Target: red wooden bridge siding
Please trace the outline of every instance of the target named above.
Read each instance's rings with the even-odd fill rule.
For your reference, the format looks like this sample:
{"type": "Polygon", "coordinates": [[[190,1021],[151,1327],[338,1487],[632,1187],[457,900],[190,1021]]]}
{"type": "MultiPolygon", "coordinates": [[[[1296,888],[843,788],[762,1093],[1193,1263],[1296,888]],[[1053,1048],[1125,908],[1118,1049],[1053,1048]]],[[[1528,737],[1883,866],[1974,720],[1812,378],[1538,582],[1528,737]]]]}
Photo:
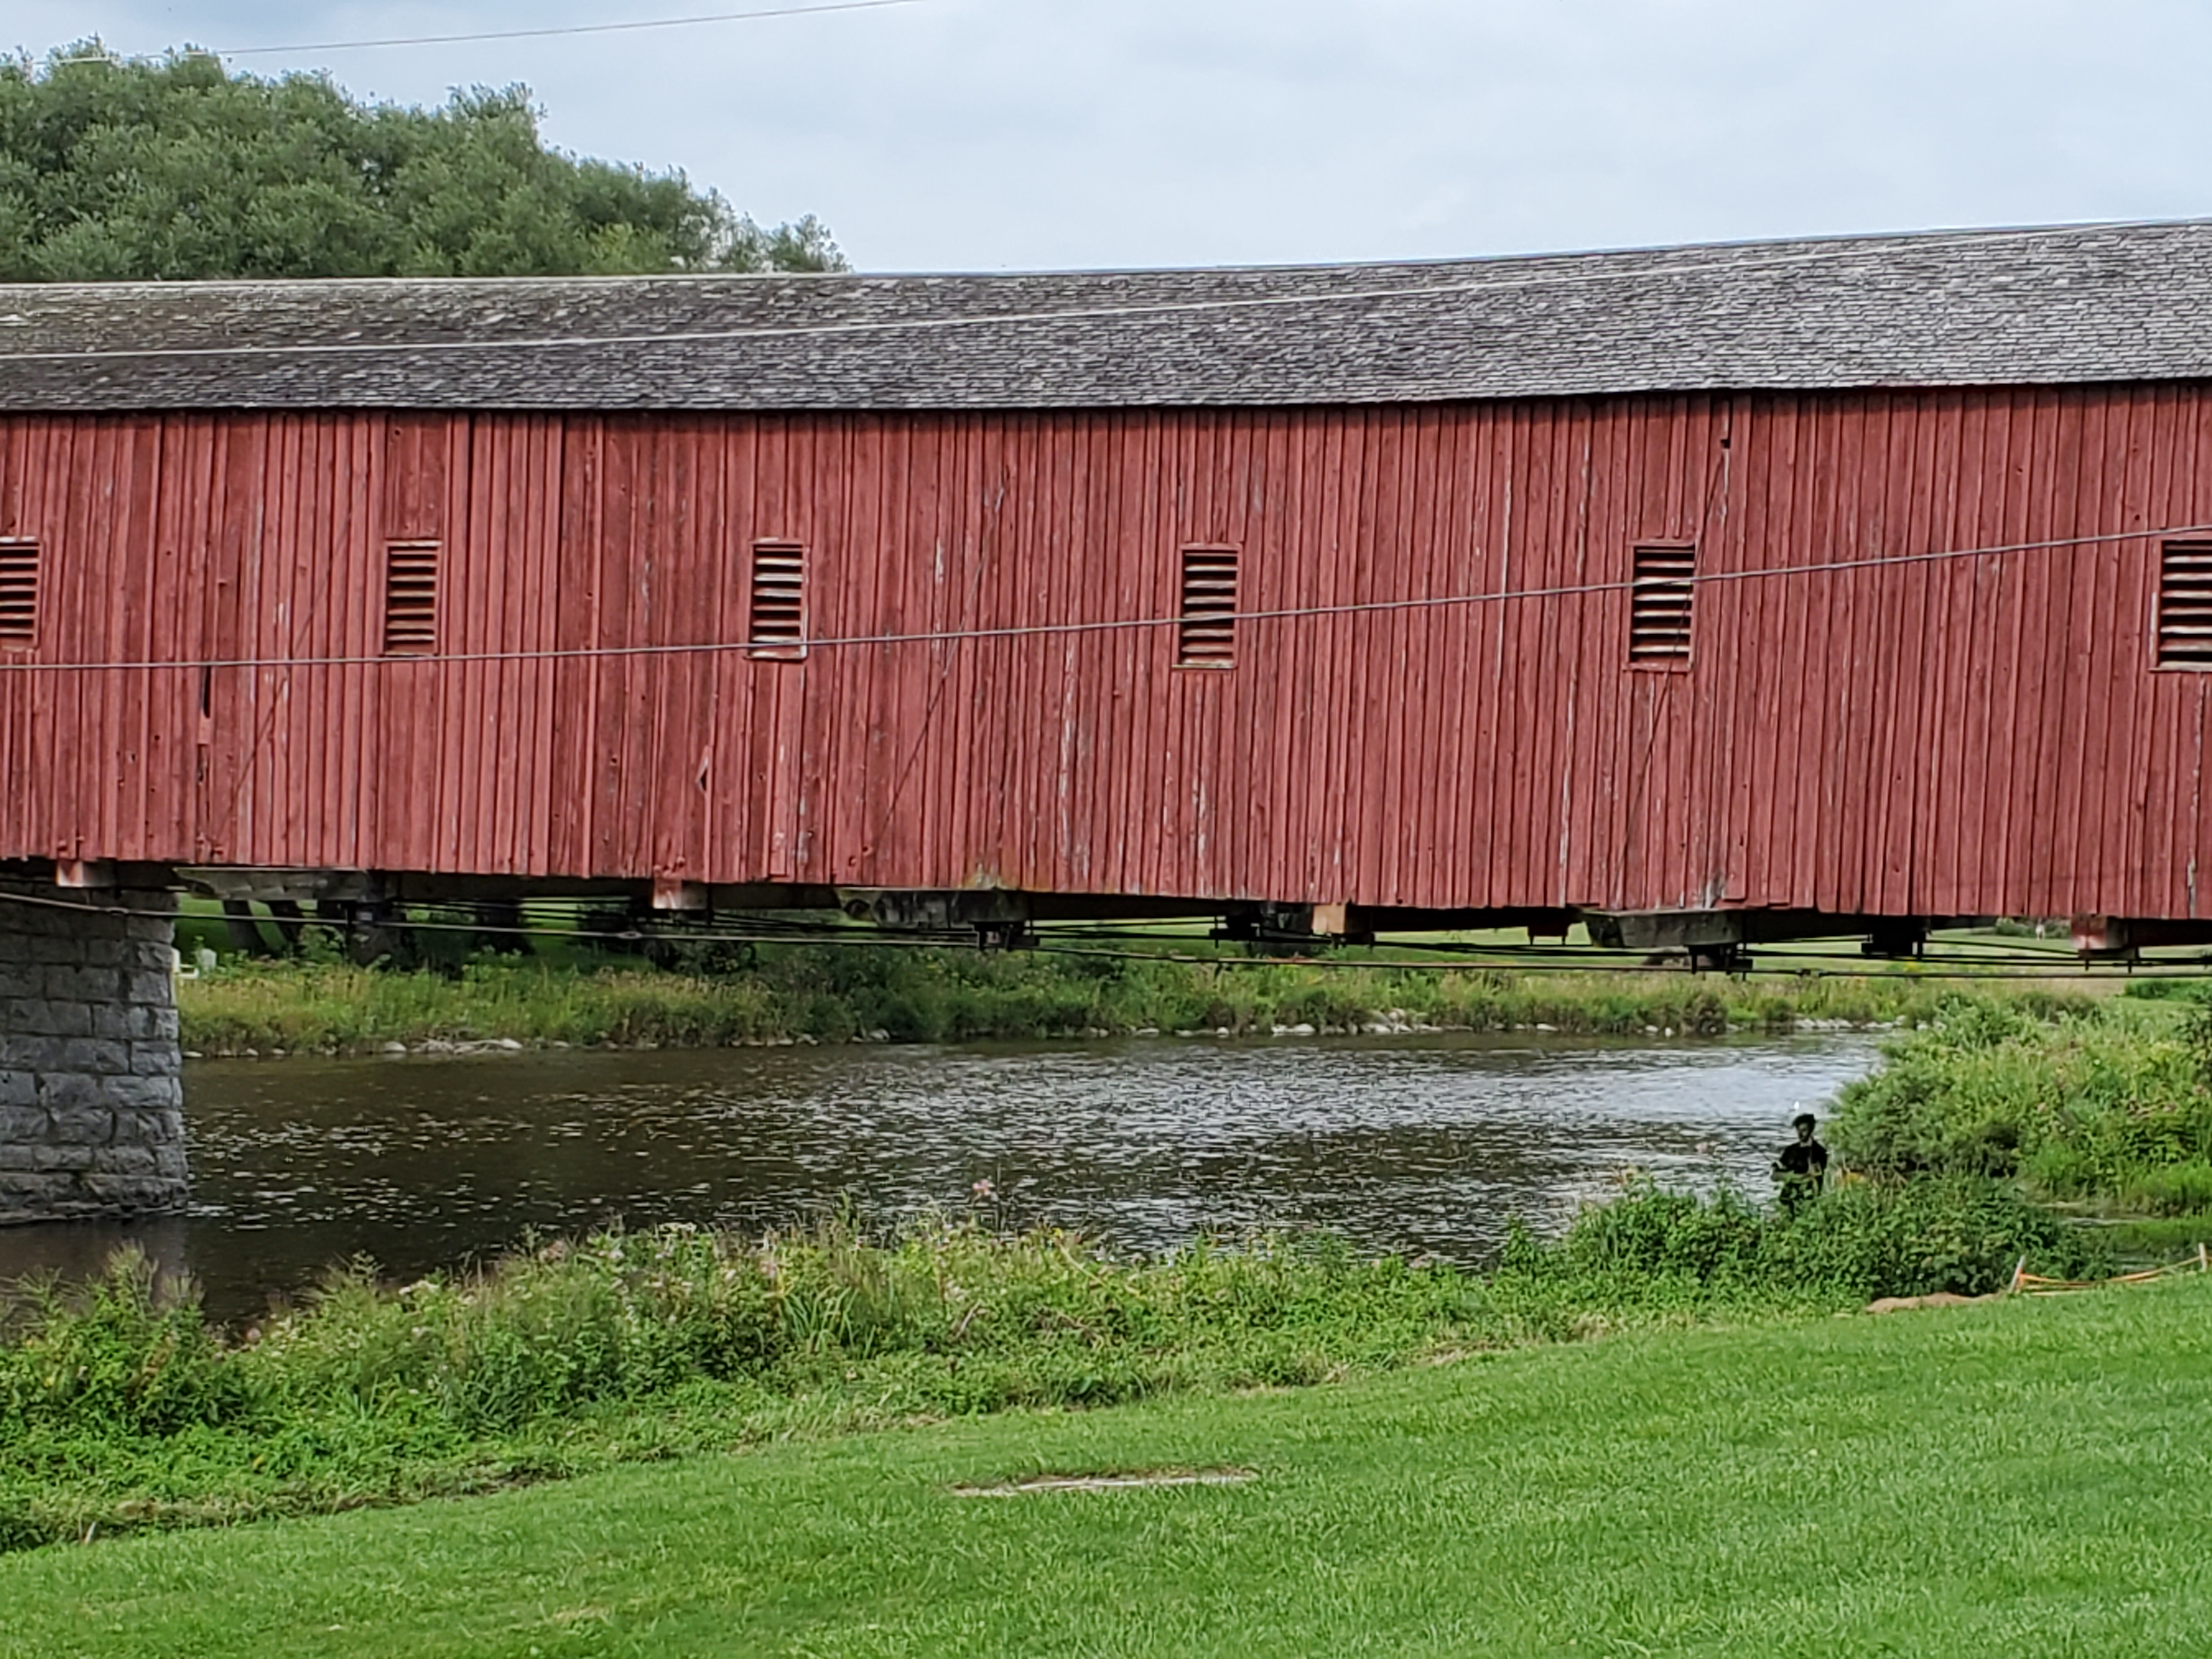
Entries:
{"type": "Polygon", "coordinates": [[[0,534],[42,544],[42,663],[377,655],[386,540],[442,540],[441,650],[466,653],[742,640],[753,539],[803,542],[815,637],[1171,616],[1184,544],[1240,546],[1244,607],[1274,609],[1623,580],[1637,540],[1695,539],[1705,573],[1782,566],[1815,573],[1701,586],[1687,672],[1628,669],[1623,592],[1241,623],[1233,671],[1175,670],[1171,628],[817,649],[799,663],[723,653],[507,662],[0,672],[0,854],[447,872],[1032,890],[1440,906],[1779,904],[1838,913],[2197,915],[2207,677],[2151,666],[2157,538],[1881,569],[1819,571],[1833,562],[2212,520],[2212,441],[2201,386],[1650,398],[1271,411],[780,416],[239,415],[0,419],[0,534]]]}

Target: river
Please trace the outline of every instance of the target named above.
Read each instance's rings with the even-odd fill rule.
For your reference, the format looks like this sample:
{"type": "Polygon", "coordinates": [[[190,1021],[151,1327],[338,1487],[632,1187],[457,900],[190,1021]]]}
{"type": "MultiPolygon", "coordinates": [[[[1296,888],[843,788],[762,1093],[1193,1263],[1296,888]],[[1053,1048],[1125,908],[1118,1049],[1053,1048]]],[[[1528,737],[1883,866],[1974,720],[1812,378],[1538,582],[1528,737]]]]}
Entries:
{"type": "Polygon", "coordinates": [[[131,1225],[67,1224],[0,1229],[0,1280],[41,1271],[87,1273],[119,1242],[137,1242],[170,1273],[190,1270],[217,1319],[248,1319],[337,1260],[362,1255],[403,1279],[492,1253],[522,1234],[676,1221],[757,1228],[799,1221],[848,1200],[877,1219],[931,1206],[978,1212],[994,1225],[1067,1224],[1132,1250],[1168,1249],[1200,1234],[1273,1227],[1334,1229],[1360,1247],[1476,1262],[1493,1250],[1514,1214],[1552,1228],[1633,1168],[1698,1189],[1729,1181],[1756,1194],[1796,1109],[1820,1103],[1875,1062],[1875,1039],[1860,1035],[1635,1044],[1538,1036],[1230,1041],[1160,1039],[1061,1044],[500,1054],[379,1060],[189,1061],[185,1085],[196,1190],[190,1213],[131,1225]]]}

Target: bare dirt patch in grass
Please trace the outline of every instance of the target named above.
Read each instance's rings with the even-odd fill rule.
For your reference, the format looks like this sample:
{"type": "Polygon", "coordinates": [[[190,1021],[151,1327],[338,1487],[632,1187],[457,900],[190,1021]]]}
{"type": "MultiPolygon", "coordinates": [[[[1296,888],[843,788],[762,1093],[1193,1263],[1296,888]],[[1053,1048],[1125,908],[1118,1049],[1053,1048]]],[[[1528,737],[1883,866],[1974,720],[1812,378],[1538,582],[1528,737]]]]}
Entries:
{"type": "Polygon", "coordinates": [[[984,1485],[962,1484],[951,1488],[954,1495],[964,1498],[1005,1498],[1037,1492],[1090,1492],[1183,1486],[1240,1485],[1256,1478],[1257,1471],[1241,1468],[1170,1468],[1045,1474],[984,1485]]]}

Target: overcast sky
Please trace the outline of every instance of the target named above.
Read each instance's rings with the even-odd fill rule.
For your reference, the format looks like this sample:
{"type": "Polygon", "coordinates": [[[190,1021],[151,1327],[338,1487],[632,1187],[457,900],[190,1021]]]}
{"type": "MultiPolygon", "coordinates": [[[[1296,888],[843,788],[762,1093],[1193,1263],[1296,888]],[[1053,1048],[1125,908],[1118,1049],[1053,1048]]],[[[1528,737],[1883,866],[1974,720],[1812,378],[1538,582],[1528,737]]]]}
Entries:
{"type": "MultiPolygon", "coordinates": [[[[1950,226],[2212,214],[2212,134],[2201,88],[2212,58],[2212,7],[2168,0],[1863,0],[1848,4],[1404,0],[927,0],[890,9],[560,39],[235,58],[255,71],[324,67],[357,94],[438,102],[455,86],[526,82],[544,107],[550,139],[580,152],[683,171],[765,222],[818,213],[862,269],[984,269],[1380,259],[1950,226]]],[[[708,13],[779,0],[15,0],[15,43],[35,54],[91,32],[133,53],[189,41],[218,48],[708,13]]]]}

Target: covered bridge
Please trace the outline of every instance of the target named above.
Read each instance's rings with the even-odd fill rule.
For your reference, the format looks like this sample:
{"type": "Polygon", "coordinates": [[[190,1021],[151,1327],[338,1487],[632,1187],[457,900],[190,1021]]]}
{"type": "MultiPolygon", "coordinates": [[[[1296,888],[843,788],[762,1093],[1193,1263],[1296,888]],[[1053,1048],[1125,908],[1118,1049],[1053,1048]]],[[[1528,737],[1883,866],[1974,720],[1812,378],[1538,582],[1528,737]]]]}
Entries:
{"type": "Polygon", "coordinates": [[[1651,912],[1771,912],[1767,930],[2000,914],[2198,921],[2206,674],[2212,663],[2212,222],[1898,237],[1402,265],[1049,276],[771,276],[29,286],[0,289],[0,860],[360,872],[397,893],[636,884],[678,905],[989,892],[961,915],[1162,902],[1315,908],[1327,928],[1651,912]]]}
{"type": "Polygon", "coordinates": [[[1320,932],[1576,920],[1631,945],[1856,932],[1895,946],[1939,918],[2073,915],[2093,945],[2212,936],[2203,788],[2212,624],[2212,222],[1899,236],[1411,264],[1121,273],[58,285],[0,288],[0,868],[25,882],[166,889],[182,868],[219,890],[397,901],[609,891],[677,908],[837,904],[885,920],[1012,929],[1046,915],[1212,913],[1320,932]]]}

